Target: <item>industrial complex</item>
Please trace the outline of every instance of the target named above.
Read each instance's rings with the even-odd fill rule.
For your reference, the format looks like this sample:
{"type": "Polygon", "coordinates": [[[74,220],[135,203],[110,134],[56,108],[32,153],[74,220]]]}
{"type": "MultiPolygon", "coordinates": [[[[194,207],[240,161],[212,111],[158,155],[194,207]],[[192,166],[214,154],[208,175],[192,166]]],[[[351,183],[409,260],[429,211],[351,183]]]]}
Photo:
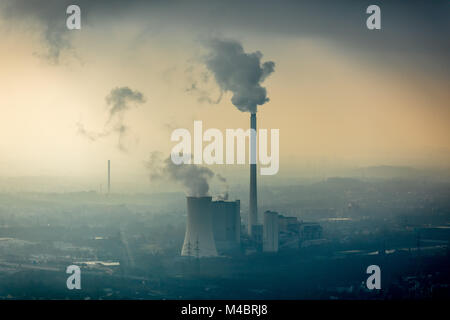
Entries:
{"type": "MultiPolygon", "coordinates": [[[[213,201],[211,196],[187,197],[187,220],[185,238],[181,252],[181,256],[196,257],[207,257],[226,256],[258,251],[276,253],[282,248],[299,248],[304,241],[317,240],[322,238],[322,227],[317,223],[305,223],[294,217],[286,217],[274,211],[264,211],[263,224],[258,223],[257,185],[256,140],[255,134],[250,134],[250,189],[249,210],[246,223],[242,222],[240,200],[232,201],[213,201]],[[241,238],[247,240],[241,242],[241,238]]],[[[250,122],[251,133],[256,132],[256,113],[251,113],[250,122]]]]}

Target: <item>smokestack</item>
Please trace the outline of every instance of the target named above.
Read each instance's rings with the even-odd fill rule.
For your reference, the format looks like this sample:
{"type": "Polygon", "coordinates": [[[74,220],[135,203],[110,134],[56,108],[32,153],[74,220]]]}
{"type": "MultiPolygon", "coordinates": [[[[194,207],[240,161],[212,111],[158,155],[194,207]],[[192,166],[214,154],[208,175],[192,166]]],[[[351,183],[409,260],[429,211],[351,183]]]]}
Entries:
{"type": "Polygon", "coordinates": [[[250,123],[251,127],[250,140],[250,186],[249,212],[248,225],[248,234],[252,237],[252,229],[257,223],[257,175],[256,152],[256,113],[251,113],[250,123]]]}
{"type": "Polygon", "coordinates": [[[206,196],[204,197],[187,197],[187,222],[185,238],[181,254],[183,256],[193,256],[198,257],[213,256],[217,256],[216,246],[213,234],[212,212],[211,211],[212,207],[211,196],[206,196]]]}
{"type": "Polygon", "coordinates": [[[108,160],[108,195],[110,192],[110,160],[108,160]]]}

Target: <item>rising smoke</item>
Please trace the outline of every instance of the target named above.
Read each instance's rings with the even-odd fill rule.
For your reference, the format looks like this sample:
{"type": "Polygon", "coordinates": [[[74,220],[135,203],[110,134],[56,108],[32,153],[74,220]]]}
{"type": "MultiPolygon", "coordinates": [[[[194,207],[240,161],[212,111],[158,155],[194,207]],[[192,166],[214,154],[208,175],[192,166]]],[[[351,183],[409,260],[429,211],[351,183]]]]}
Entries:
{"type": "Polygon", "coordinates": [[[216,174],[216,178],[223,184],[225,189],[222,193],[217,196],[218,200],[224,200],[224,201],[228,200],[229,196],[229,186],[227,182],[226,178],[219,174],[216,174]]]}
{"type": "Polygon", "coordinates": [[[128,87],[119,87],[113,89],[106,98],[106,102],[110,107],[109,111],[110,115],[110,119],[114,117],[117,114],[122,117],[124,111],[128,110],[130,107],[130,102],[142,103],[145,102],[144,96],[141,92],[132,90],[128,87]]]}
{"type": "Polygon", "coordinates": [[[273,61],[261,62],[262,57],[262,53],[258,51],[251,53],[245,53],[241,44],[237,41],[233,40],[212,39],[204,43],[209,52],[204,59],[205,65],[214,77],[221,90],[224,92],[230,91],[233,95],[231,101],[240,111],[255,113],[258,105],[262,105],[269,101],[266,90],[261,84],[274,70],[275,64],[273,61]]]}
{"type": "Polygon", "coordinates": [[[80,122],[77,123],[77,129],[78,133],[93,142],[116,133],[118,140],[117,146],[120,151],[125,152],[128,150],[126,140],[129,130],[129,126],[125,124],[124,118],[125,112],[131,108],[132,104],[136,105],[144,103],[145,99],[142,93],[138,91],[134,91],[128,87],[118,87],[111,90],[111,91],[106,97],[106,102],[108,106],[108,111],[109,117],[105,123],[103,131],[99,132],[89,131],[85,129],[84,125],[80,122]]]}
{"type": "Polygon", "coordinates": [[[60,0],[36,1],[24,0],[2,0],[0,4],[0,17],[10,21],[13,19],[27,26],[26,30],[32,30],[37,29],[41,32],[42,39],[41,43],[46,47],[44,52],[34,53],[35,56],[44,58],[54,65],[60,63],[61,53],[66,50],[72,49],[72,39],[73,33],[67,32],[66,21],[67,16],[65,14],[67,6],[72,3],[67,0],[62,1],[60,0]]]}
{"type": "MultiPolygon", "coordinates": [[[[150,181],[161,180],[168,180],[180,184],[184,189],[187,195],[198,197],[208,195],[210,188],[210,182],[215,176],[221,183],[226,184],[226,180],[223,176],[216,174],[208,168],[195,165],[196,164],[183,164],[177,165],[173,163],[170,156],[164,160],[162,158],[162,153],[155,151],[150,154],[150,158],[145,165],[150,171],[150,181]]],[[[219,197],[228,199],[228,186],[226,192],[219,197]]]]}
{"type": "Polygon", "coordinates": [[[186,79],[189,84],[187,88],[186,86],[185,92],[197,96],[197,100],[199,103],[216,104],[220,103],[224,94],[222,89],[217,90],[217,85],[210,80],[211,74],[207,70],[198,72],[194,66],[195,65],[189,65],[185,71],[186,79]]]}

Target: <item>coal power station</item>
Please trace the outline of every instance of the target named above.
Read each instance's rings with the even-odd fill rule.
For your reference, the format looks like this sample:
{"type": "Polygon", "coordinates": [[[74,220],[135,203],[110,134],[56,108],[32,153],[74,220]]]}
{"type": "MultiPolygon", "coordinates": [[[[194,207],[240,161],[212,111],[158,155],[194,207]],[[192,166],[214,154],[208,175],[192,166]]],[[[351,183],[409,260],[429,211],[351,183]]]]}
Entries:
{"type": "Polygon", "coordinates": [[[302,229],[305,223],[301,222],[295,217],[286,217],[270,210],[264,212],[263,224],[258,224],[257,181],[257,149],[256,132],[257,126],[256,113],[251,113],[250,120],[250,176],[248,217],[246,231],[242,235],[241,228],[240,200],[232,201],[212,201],[212,196],[187,196],[187,223],[185,237],[181,253],[182,256],[205,257],[230,256],[247,252],[257,252],[276,253],[281,248],[299,248],[302,242],[320,238],[320,236],[314,236],[309,240],[303,234],[302,229]]]}

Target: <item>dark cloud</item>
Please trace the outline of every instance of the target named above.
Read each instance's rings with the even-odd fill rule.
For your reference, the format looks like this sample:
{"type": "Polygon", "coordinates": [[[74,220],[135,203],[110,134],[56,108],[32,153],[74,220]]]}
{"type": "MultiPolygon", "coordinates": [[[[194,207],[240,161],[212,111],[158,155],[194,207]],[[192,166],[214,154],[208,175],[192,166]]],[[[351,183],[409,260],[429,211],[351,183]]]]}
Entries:
{"type": "MultiPolygon", "coordinates": [[[[82,25],[107,29],[111,26],[107,23],[119,24],[123,21],[132,21],[134,25],[142,27],[142,38],[145,42],[145,34],[153,34],[167,31],[170,38],[170,31],[193,33],[195,38],[198,34],[220,33],[225,34],[229,31],[277,36],[320,38],[331,41],[347,50],[361,51],[378,63],[391,63],[400,59],[415,67],[419,62],[425,69],[430,65],[436,67],[432,71],[440,70],[448,74],[450,55],[450,0],[392,0],[388,1],[322,0],[194,0],[190,1],[178,0],[169,1],[151,0],[79,0],[75,2],[82,10],[82,25]],[[368,31],[365,24],[367,18],[366,9],[371,3],[381,6],[382,30],[368,31]],[[396,55],[398,59],[393,59],[392,55],[396,55]]],[[[64,50],[70,48],[73,31],[66,30],[65,25],[66,14],[65,9],[74,2],[69,0],[1,0],[0,5],[2,16],[10,22],[30,23],[38,22],[48,49],[48,55],[56,61],[64,50]]]]}
{"type": "Polygon", "coordinates": [[[36,55],[46,58],[50,62],[56,64],[60,62],[61,52],[72,48],[71,40],[73,33],[68,32],[66,25],[66,9],[70,1],[45,0],[47,1],[27,0],[3,0],[0,6],[0,16],[9,22],[13,22],[25,25],[27,30],[37,30],[41,32],[43,40],[43,44],[46,50],[42,53],[36,53],[36,55]]]}
{"type": "Polygon", "coordinates": [[[262,105],[270,100],[268,99],[266,89],[260,85],[274,70],[275,64],[273,61],[262,62],[262,53],[258,51],[251,53],[246,53],[240,43],[234,40],[216,38],[204,42],[209,52],[204,61],[209,71],[213,74],[216,81],[222,91],[230,91],[233,95],[231,101],[240,111],[256,113],[258,105],[262,105]]]}

